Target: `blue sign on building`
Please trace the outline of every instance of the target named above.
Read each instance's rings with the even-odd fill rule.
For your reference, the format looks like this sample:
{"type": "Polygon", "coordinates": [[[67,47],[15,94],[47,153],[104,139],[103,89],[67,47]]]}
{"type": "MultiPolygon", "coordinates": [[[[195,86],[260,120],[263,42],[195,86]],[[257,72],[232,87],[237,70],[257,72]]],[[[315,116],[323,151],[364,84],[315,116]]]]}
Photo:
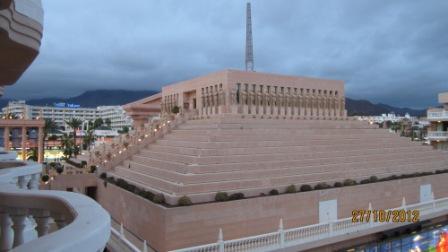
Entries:
{"type": "Polygon", "coordinates": [[[78,104],[74,104],[68,103],[60,102],[58,103],[54,103],[55,108],[56,107],[63,108],[65,107],[70,108],[78,108],[82,107],[78,104]]]}

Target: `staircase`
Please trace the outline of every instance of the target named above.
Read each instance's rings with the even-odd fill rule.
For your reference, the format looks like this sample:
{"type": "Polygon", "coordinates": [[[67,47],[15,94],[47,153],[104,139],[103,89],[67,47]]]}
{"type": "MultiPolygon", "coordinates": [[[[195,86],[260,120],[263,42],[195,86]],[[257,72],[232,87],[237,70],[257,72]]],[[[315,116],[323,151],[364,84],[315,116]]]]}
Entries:
{"type": "Polygon", "coordinates": [[[168,203],[176,204],[179,197],[187,195],[195,202],[212,201],[217,191],[234,192],[242,192],[247,196],[258,196],[261,192],[266,194],[273,189],[282,191],[292,183],[298,187],[304,184],[314,185],[321,182],[330,184],[347,179],[361,180],[373,176],[382,177],[443,169],[448,168],[448,157],[442,153],[431,148],[398,136],[385,130],[364,122],[348,120],[308,120],[248,119],[232,116],[223,116],[218,118],[195,120],[190,120],[172,129],[170,133],[140,149],[110,171],[109,175],[124,178],[129,182],[151,191],[165,194],[168,203]]]}

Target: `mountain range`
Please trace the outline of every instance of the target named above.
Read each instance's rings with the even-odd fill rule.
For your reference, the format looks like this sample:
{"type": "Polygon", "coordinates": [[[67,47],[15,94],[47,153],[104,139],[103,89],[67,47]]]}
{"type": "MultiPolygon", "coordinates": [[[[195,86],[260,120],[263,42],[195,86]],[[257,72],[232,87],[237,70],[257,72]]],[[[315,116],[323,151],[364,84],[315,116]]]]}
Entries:
{"type": "MultiPolygon", "coordinates": [[[[60,98],[56,97],[33,99],[27,100],[26,103],[30,105],[46,105],[53,106],[53,104],[62,102],[81,105],[81,107],[95,107],[103,105],[123,105],[133,101],[147,97],[157,93],[157,91],[147,90],[136,91],[124,90],[95,90],[91,91],[86,91],[80,95],[68,98],[60,98]]],[[[375,104],[367,100],[357,100],[346,98],[346,107],[349,116],[358,115],[379,115],[386,113],[394,112],[395,114],[404,115],[406,112],[413,116],[423,116],[427,111],[407,108],[400,108],[381,103],[375,104]]],[[[0,101],[0,107],[4,107],[13,99],[1,98],[0,101]]]]}

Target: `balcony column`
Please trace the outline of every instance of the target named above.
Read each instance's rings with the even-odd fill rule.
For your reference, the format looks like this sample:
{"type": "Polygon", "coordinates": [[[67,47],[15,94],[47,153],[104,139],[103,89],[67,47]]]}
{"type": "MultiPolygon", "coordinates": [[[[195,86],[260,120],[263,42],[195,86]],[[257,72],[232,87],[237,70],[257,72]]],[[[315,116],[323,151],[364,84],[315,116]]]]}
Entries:
{"type": "Polygon", "coordinates": [[[38,237],[44,236],[44,235],[48,234],[49,229],[50,225],[49,223],[50,219],[50,212],[47,210],[38,210],[33,214],[35,222],[36,222],[37,226],[36,225],[36,230],[38,234],[38,237]]]}
{"type": "Polygon", "coordinates": [[[54,213],[53,218],[56,223],[58,228],[61,229],[67,225],[67,221],[64,215],[62,214],[55,214],[54,213]]]}
{"type": "Polygon", "coordinates": [[[21,189],[28,189],[28,184],[31,179],[31,176],[29,175],[23,175],[18,178],[18,187],[21,189]]]}
{"type": "Polygon", "coordinates": [[[33,174],[32,176],[31,174],[31,179],[28,186],[30,190],[38,190],[39,188],[39,186],[40,174],[33,174]]]}
{"type": "Polygon", "coordinates": [[[38,130],[38,161],[39,163],[43,163],[44,159],[44,136],[43,127],[39,127],[38,130]]]}
{"type": "Polygon", "coordinates": [[[12,228],[14,231],[14,238],[13,247],[16,247],[24,243],[24,231],[26,227],[26,222],[27,212],[29,212],[25,209],[15,209],[11,215],[11,218],[13,223],[12,228]]]}
{"type": "Polygon", "coordinates": [[[27,131],[26,127],[22,127],[21,132],[22,133],[21,136],[21,150],[22,148],[21,156],[22,160],[26,160],[27,155],[26,146],[27,135],[26,132],[27,131]]]}
{"type": "Polygon", "coordinates": [[[6,126],[4,128],[4,149],[5,151],[9,151],[10,149],[10,128],[6,126]]]}
{"type": "Polygon", "coordinates": [[[13,232],[11,228],[12,223],[11,219],[9,215],[6,211],[1,211],[0,214],[0,225],[1,229],[0,236],[0,252],[4,252],[8,251],[12,248],[13,242],[13,232]]]}

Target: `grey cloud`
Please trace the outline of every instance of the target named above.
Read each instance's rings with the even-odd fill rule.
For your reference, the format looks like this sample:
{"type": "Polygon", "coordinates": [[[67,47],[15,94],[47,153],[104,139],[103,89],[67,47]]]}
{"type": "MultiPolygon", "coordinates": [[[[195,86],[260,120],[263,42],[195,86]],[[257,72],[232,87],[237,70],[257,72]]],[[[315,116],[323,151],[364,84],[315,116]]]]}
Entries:
{"type": "MultiPolygon", "coordinates": [[[[234,0],[136,0],[125,3],[117,0],[76,1],[60,0],[44,0],[45,12],[45,34],[40,55],[20,81],[6,90],[6,97],[24,98],[48,96],[74,96],[86,90],[103,88],[158,89],[163,85],[226,68],[242,69],[244,60],[245,2],[234,0]]],[[[257,71],[340,79],[346,81],[347,96],[395,105],[421,108],[436,104],[437,92],[447,91],[448,35],[445,31],[448,24],[445,13],[448,8],[448,2],[442,0],[420,1],[395,0],[390,1],[352,0],[329,1],[325,0],[252,0],[254,30],[255,64],[257,71]]]]}

